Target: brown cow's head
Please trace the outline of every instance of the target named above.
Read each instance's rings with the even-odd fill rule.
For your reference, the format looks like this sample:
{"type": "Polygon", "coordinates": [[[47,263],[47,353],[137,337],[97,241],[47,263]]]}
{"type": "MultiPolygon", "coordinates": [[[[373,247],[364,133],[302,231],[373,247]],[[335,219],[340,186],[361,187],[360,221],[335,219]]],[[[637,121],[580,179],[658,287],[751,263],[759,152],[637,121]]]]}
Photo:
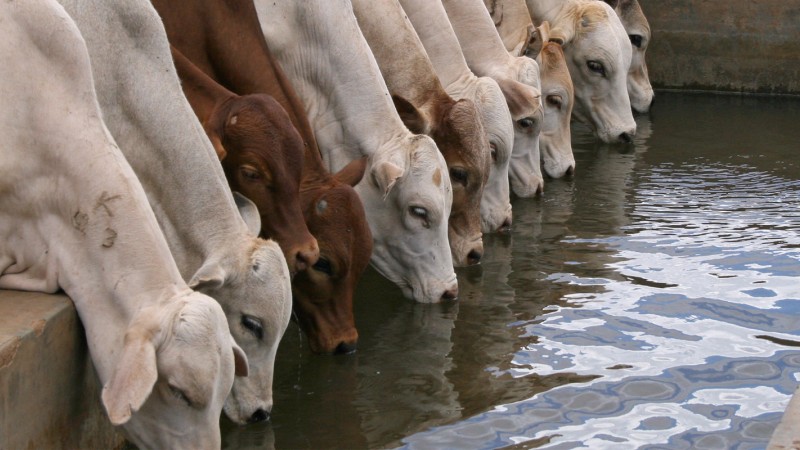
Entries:
{"type": "Polygon", "coordinates": [[[303,162],[303,141],[283,108],[269,95],[257,95],[235,96],[216,106],[205,126],[213,143],[217,138],[222,145],[222,165],[232,190],[240,192],[255,203],[261,216],[261,237],[274,239],[280,245],[292,274],[302,271],[315,264],[319,256],[318,244],[304,222],[300,206],[299,187],[303,162]]]}
{"type": "Polygon", "coordinates": [[[362,202],[352,187],[360,181],[366,168],[366,159],[360,159],[352,162],[333,177],[327,175],[303,186],[300,193],[306,223],[320,244],[320,259],[308,270],[297,275],[293,281],[293,297],[294,309],[299,325],[308,336],[311,350],[318,353],[350,353],[355,351],[358,337],[353,314],[353,295],[357,282],[370,260],[372,249],[372,238],[362,202]]]}

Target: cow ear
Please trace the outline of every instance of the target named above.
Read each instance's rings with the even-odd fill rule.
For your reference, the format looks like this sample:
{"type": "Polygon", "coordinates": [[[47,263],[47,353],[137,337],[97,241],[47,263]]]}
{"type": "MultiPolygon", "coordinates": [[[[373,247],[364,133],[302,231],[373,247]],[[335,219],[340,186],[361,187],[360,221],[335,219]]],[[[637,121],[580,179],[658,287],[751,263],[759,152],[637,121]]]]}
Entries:
{"type": "Polygon", "coordinates": [[[367,157],[363,157],[350,162],[333,177],[338,181],[353,187],[359,183],[363,177],[367,166],[367,157]]]}
{"type": "Polygon", "coordinates": [[[426,127],[425,124],[425,120],[420,111],[411,103],[407,100],[397,95],[392,95],[392,99],[399,116],[407,128],[414,134],[425,134],[426,127]]]}
{"type": "Polygon", "coordinates": [[[507,78],[501,78],[496,81],[503,94],[512,117],[519,117],[529,110],[529,105],[533,104],[537,104],[537,98],[540,94],[534,87],[523,84],[515,80],[507,78]]]}
{"type": "Polygon", "coordinates": [[[249,199],[238,192],[233,192],[234,200],[241,216],[248,228],[251,234],[255,236],[259,236],[261,229],[261,217],[256,205],[249,199]]]}
{"type": "Polygon", "coordinates": [[[399,178],[403,175],[404,169],[391,162],[386,161],[378,164],[372,169],[372,178],[373,182],[383,193],[384,200],[391,189],[399,178]]]}
{"type": "Polygon", "coordinates": [[[541,49],[541,45],[539,48],[535,48],[536,40],[535,36],[536,30],[532,24],[529,24],[526,28],[524,34],[524,39],[516,46],[512,52],[513,56],[528,56],[532,58],[536,57],[541,49]]]}
{"type": "Polygon", "coordinates": [[[221,287],[225,283],[226,274],[223,268],[216,262],[210,261],[206,261],[196,272],[188,283],[188,286],[192,289],[198,291],[203,291],[209,289],[216,289],[221,287]]]}
{"type": "Polygon", "coordinates": [[[245,353],[238,345],[231,336],[231,341],[234,358],[235,368],[235,375],[239,377],[247,377],[249,373],[249,365],[248,360],[245,353]]]}
{"type": "Polygon", "coordinates": [[[550,29],[550,35],[548,41],[552,42],[557,43],[563,47],[568,43],[574,34],[574,26],[565,24],[564,28],[560,26],[550,29]]]}
{"type": "Polygon", "coordinates": [[[132,329],[125,335],[125,343],[121,355],[111,379],[103,387],[101,397],[110,420],[115,425],[122,425],[129,421],[133,413],[139,409],[150,395],[158,377],[155,348],[152,342],[146,338],[147,333],[137,329],[132,329]]]}
{"type": "Polygon", "coordinates": [[[208,123],[210,122],[204,122],[203,127],[208,137],[211,142],[217,156],[221,162],[227,156],[227,152],[224,147],[221,141],[221,135],[218,128],[213,126],[208,123]]]}

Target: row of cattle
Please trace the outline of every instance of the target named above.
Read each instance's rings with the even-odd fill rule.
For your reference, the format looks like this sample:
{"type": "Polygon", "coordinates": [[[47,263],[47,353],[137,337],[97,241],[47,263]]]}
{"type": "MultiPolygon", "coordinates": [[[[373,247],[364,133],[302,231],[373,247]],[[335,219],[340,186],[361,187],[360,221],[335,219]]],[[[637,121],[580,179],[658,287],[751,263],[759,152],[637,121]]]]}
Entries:
{"type": "Polygon", "coordinates": [[[357,338],[352,308],[353,290],[368,262],[417,302],[457,298],[458,288],[453,267],[479,263],[483,252],[481,235],[511,227],[510,191],[525,198],[543,190],[544,174],[556,178],[575,171],[568,126],[572,116],[590,125],[604,142],[629,141],[636,132],[630,106],[645,112],[653,98],[643,58],[650,31],[635,0],[616,0],[605,3],[588,0],[388,0],[322,0],[295,2],[208,0],[10,0],[0,4],[0,29],[6,38],[0,44],[0,127],[5,137],[0,164],[0,288],[53,292],[62,288],[75,302],[103,388],[102,399],[110,418],[141,448],[213,448],[221,445],[217,420],[221,409],[238,424],[268,419],[272,404],[272,375],[277,346],[293,312],[315,352],[354,352],[357,338]]]}

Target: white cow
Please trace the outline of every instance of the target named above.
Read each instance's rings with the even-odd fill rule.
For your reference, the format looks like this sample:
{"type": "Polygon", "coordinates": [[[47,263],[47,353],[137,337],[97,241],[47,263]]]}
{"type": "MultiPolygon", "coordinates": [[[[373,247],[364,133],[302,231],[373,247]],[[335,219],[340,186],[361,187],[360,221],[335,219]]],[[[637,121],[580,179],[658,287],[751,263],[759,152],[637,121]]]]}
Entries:
{"type": "Polygon", "coordinates": [[[86,332],[89,351],[103,387],[101,399],[113,424],[122,425],[132,441],[141,448],[184,449],[209,449],[221,447],[219,417],[236,373],[246,375],[247,359],[232,339],[221,307],[213,299],[189,289],[182,279],[140,183],[104,125],[94,91],[88,53],[75,24],[55,0],[0,1],[0,61],[0,132],[4,137],[0,149],[0,288],[53,292],[62,289],[72,298],[86,332]]]}
{"type": "Polygon", "coordinates": [[[505,48],[497,33],[493,22],[482,0],[442,0],[441,2],[456,35],[469,68],[477,75],[490,77],[496,80],[504,94],[514,122],[515,134],[509,172],[512,190],[520,197],[534,196],[543,190],[544,182],[541,169],[539,139],[543,118],[543,111],[541,97],[539,68],[535,61],[526,57],[513,57],[505,48]]]}
{"type": "Polygon", "coordinates": [[[645,59],[645,53],[651,39],[651,30],[648,22],[637,0],[603,0],[613,7],[627,33],[632,45],[632,60],[627,79],[628,93],[633,110],[640,113],[646,113],[651,106],[654,96],[654,92],[650,82],[645,59]]]}
{"type": "Polygon", "coordinates": [[[108,127],[142,183],[182,275],[191,286],[217,299],[225,311],[233,337],[246,353],[250,363],[250,377],[237,379],[225,407],[226,414],[237,423],[267,419],[272,406],[272,383],[275,353],[291,315],[291,293],[289,273],[283,254],[277,244],[257,238],[261,220],[254,205],[242,197],[237,197],[242,216],[238,212],[215,152],[183,93],[173,63],[165,31],[159,16],[147,0],[59,0],[75,20],[87,43],[100,105],[108,127]]]}
{"type": "Polygon", "coordinates": [[[550,23],[551,31],[550,39],[562,43],[575,91],[576,104],[573,113],[574,117],[593,128],[596,135],[606,143],[621,142],[631,142],[636,130],[627,89],[627,77],[631,64],[631,44],[619,19],[609,5],[596,0],[526,0],[530,14],[537,25],[546,20],[550,23]]]}
{"type": "Polygon", "coordinates": [[[374,242],[372,263],[378,271],[401,288],[406,296],[421,302],[433,302],[457,297],[457,285],[447,235],[447,223],[452,203],[452,189],[445,161],[430,137],[413,134],[402,124],[373,55],[359,29],[349,0],[282,1],[256,0],[255,4],[266,40],[304,104],[325,161],[334,173],[356,158],[368,155],[367,173],[356,189],[364,205],[374,242]]]}
{"type": "Polygon", "coordinates": [[[413,26],[397,0],[352,0],[353,10],[363,35],[371,49],[403,122],[412,132],[432,136],[448,167],[453,190],[453,203],[448,222],[448,234],[453,260],[456,267],[478,264],[483,254],[480,205],[490,166],[490,147],[477,107],[471,99],[454,100],[444,89],[413,26]]]}
{"type": "Polygon", "coordinates": [[[540,147],[544,172],[550,177],[557,178],[574,172],[575,163],[571,145],[571,116],[574,103],[574,87],[560,45],[549,41],[549,25],[545,22],[535,29],[525,0],[483,0],[495,24],[497,31],[507,50],[513,54],[520,52],[536,60],[540,69],[542,100],[544,111],[544,121],[540,135],[540,147]]]}
{"type": "Polygon", "coordinates": [[[457,39],[440,2],[427,0],[399,0],[419,37],[438,77],[449,95],[456,99],[470,98],[478,107],[489,142],[491,150],[491,163],[489,175],[481,201],[481,230],[486,233],[509,229],[512,222],[512,214],[508,171],[514,137],[513,122],[502,92],[496,82],[488,77],[477,77],[468,68],[457,39]]]}

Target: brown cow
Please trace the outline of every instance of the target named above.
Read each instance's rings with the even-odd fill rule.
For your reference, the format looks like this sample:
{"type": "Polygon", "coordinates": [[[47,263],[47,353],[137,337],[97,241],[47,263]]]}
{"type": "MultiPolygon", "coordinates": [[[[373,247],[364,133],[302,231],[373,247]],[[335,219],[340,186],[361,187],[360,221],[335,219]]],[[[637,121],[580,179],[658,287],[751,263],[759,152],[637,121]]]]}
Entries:
{"type": "Polygon", "coordinates": [[[299,133],[305,147],[300,197],[306,224],[319,243],[320,257],[310,270],[298,274],[293,280],[293,303],[299,324],[308,336],[311,349],[316,352],[350,353],[356,349],[358,335],[353,315],[352,297],[357,282],[369,262],[372,249],[372,238],[361,201],[352,188],[363,176],[366,164],[364,159],[354,161],[333,176],[325,170],[303,105],[267,47],[252,3],[229,0],[191,0],[176,2],[165,0],[151,0],[163,20],[171,44],[201,70],[217,82],[240,95],[262,93],[272,96],[284,109],[299,133]]]}
{"type": "Polygon", "coordinates": [[[303,142],[284,110],[273,98],[265,94],[239,96],[224,88],[204,74],[173,46],[172,55],[187,99],[201,122],[219,157],[231,189],[244,195],[255,203],[261,216],[261,236],[276,240],[282,248],[292,275],[316,264],[319,257],[319,248],[316,240],[309,232],[302,215],[299,196],[299,187],[303,162],[303,142]]]}

